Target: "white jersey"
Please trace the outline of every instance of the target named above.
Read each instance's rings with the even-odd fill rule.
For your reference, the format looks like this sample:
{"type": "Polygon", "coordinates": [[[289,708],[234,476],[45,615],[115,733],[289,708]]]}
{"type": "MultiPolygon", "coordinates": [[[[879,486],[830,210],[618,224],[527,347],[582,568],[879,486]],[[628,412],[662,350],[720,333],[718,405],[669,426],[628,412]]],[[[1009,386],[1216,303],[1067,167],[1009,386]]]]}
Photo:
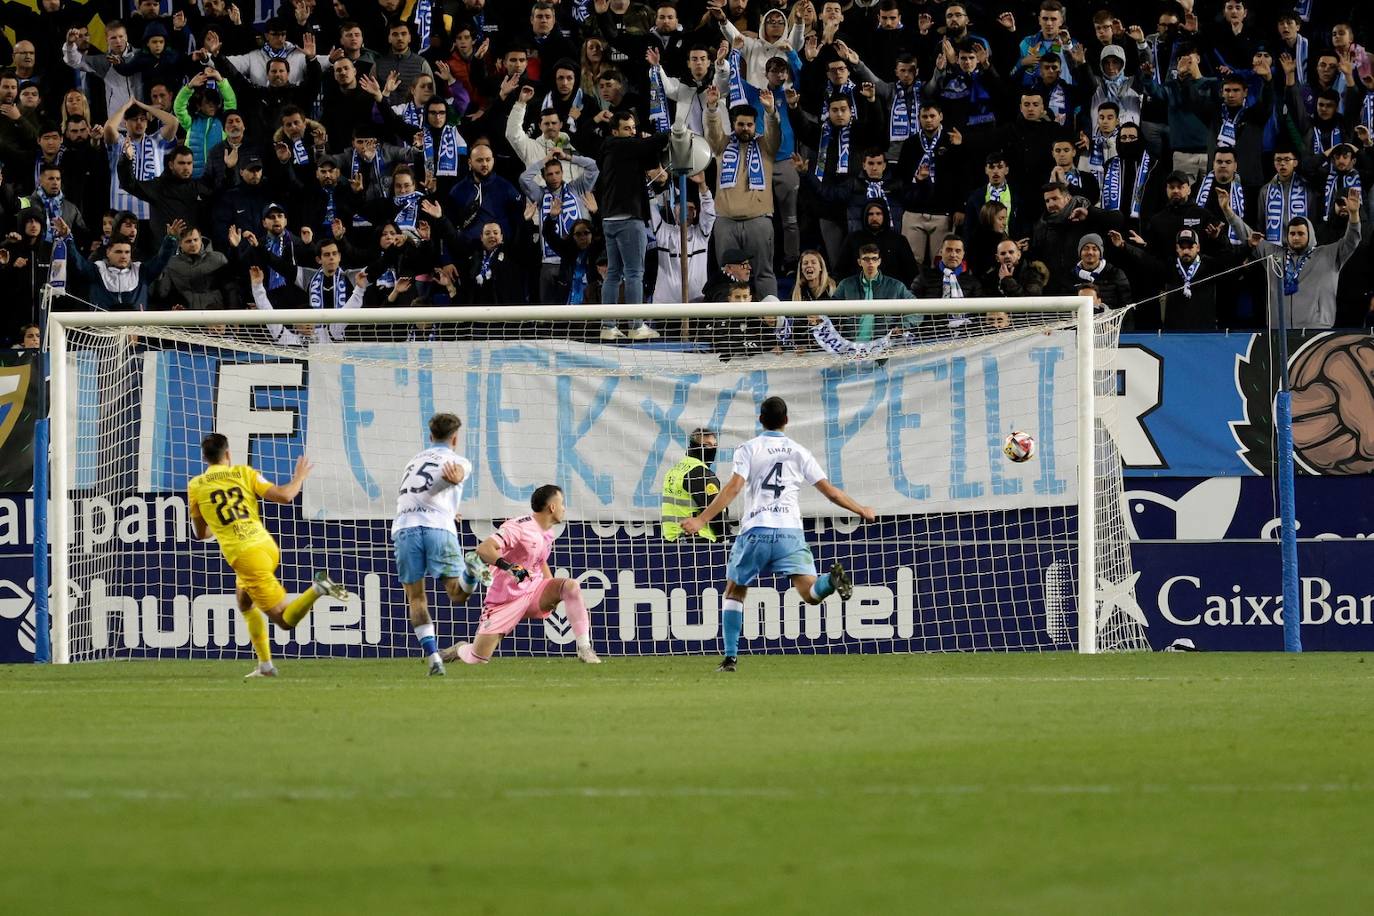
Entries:
{"type": "Polygon", "coordinates": [[[407,465],[399,486],[396,515],[392,527],[392,535],[406,528],[419,527],[437,528],[457,534],[455,518],[464,488],[464,484],[451,484],[441,476],[443,464],[457,462],[464,469],[464,483],[472,473],[472,463],[446,446],[435,446],[416,454],[407,465]]]}
{"type": "Polygon", "coordinates": [[[747,481],[748,507],[742,519],[741,531],[756,527],[802,529],[803,525],[798,498],[798,491],[802,484],[813,485],[827,476],[809,450],[789,438],[779,431],[768,431],[738,447],[734,453],[732,471],[747,481]]]}

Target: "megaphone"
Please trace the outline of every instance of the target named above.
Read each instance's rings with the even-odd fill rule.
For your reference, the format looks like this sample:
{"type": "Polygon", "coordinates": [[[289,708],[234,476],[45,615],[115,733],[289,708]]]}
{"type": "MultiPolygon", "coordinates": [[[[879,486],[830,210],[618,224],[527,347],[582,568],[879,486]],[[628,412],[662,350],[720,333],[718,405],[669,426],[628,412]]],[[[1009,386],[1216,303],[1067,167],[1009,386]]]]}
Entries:
{"type": "Polygon", "coordinates": [[[674,174],[694,175],[704,170],[710,163],[713,157],[709,144],[701,137],[690,131],[682,124],[677,124],[672,127],[670,140],[665,153],[664,167],[674,174]]]}

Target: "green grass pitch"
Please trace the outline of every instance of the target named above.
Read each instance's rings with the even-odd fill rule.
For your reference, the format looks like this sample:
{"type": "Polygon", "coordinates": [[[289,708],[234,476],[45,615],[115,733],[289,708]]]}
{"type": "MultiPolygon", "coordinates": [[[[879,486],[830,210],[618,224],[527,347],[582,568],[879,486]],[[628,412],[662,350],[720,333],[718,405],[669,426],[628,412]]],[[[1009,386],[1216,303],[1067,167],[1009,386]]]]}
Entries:
{"type": "Polygon", "coordinates": [[[1366,913],[1374,898],[1369,833],[1374,806],[1374,663],[1359,655],[743,657],[738,675],[715,675],[713,658],[610,659],[597,669],[566,660],[499,660],[478,671],[455,665],[446,679],[427,679],[419,662],[281,662],[281,680],[243,683],[250,662],[141,662],[0,668],[0,911],[10,914],[675,913],[1366,913]]]}

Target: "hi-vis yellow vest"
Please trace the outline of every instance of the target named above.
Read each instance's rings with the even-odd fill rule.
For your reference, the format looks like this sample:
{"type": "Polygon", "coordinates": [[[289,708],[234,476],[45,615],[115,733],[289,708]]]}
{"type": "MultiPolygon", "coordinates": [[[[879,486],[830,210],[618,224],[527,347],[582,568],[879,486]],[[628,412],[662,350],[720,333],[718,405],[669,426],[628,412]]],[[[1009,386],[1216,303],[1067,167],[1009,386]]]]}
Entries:
{"type": "MultiPolygon", "coordinates": [[[[707,467],[698,459],[687,456],[669,470],[665,476],[662,492],[661,509],[661,525],[663,538],[674,542],[682,533],[681,520],[694,516],[699,512],[696,504],[684,483],[686,475],[695,467],[707,467]]],[[[699,536],[709,541],[717,540],[717,534],[708,525],[700,530],[699,536]]],[[[708,494],[712,495],[713,486],[708,485],[708,494]]]]}

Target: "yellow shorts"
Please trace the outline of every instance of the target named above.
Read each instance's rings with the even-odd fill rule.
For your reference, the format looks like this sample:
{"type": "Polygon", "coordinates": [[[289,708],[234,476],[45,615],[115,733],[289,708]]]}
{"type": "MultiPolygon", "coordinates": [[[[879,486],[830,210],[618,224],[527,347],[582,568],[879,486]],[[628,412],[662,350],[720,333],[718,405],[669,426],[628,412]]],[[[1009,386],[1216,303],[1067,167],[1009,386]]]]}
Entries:
{"type": "Polygon", "coordinates": [[[287,592],[275,576],[280,559],[279,549],[274,541],[242,550],[231,566],[236,573],[236,586],[250,595],[255,606],[263,610],[270,610],[286,598],[287,592]]]}

